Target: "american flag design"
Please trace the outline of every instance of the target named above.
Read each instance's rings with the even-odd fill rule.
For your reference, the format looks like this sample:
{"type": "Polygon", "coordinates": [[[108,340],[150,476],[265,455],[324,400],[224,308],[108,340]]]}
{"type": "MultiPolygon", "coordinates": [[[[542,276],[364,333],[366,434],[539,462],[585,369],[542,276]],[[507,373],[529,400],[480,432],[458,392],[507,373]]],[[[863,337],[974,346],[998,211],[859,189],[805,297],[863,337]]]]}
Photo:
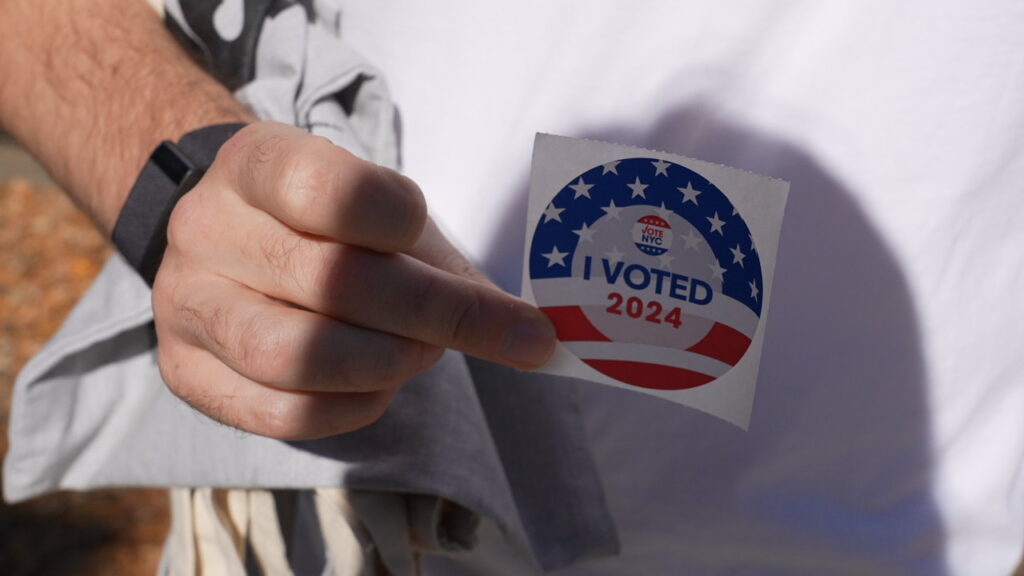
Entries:
{"type": "Polygon", "coordinates": [[[763,282],[761,261],[749,228],[725,194],[706,178],[683,165],[656,158],[625,158],[595,166],[565,183],[547,205],[537,222],[528,253],[529,278],[535,301],[554,323],[559,339],[567,350],[593,369],[623,384],[657,390],[682,390],[706,385],[733,368],[747,352],[761,319],[763,282]]]}

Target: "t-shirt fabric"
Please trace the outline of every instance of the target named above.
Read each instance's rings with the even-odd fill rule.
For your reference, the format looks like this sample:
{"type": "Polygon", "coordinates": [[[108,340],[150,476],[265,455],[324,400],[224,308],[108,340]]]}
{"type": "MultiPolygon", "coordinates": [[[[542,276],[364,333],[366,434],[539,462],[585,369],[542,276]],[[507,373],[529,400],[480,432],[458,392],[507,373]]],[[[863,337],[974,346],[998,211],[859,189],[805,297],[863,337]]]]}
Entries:
{"type": "Polygon", "coordinates": [[[1024,229],[1016,220],[1024,210],[1024,34],[1024,5],[1012,1],[964,2],[649,1],[629,3],[601,1],[483,3],[455,0],[425,3],[343,1],[342,35],[385,75],[399,112],[404,170],[424,188],[432,215],[462,249],[507,290],[518,291],[523,244],[525,204],[533,134],[543,132],[643,146],[738,167],[791,182],[755,403],[749,432],[695,411],[632,392],[582,384],[586,428],[623,546],[621,556],[581,563],[563,574],[744,574],[1003,575],[1018,565],[1024,538],[1024,307],[1017,295],[1024,272],[1024,229]]]}

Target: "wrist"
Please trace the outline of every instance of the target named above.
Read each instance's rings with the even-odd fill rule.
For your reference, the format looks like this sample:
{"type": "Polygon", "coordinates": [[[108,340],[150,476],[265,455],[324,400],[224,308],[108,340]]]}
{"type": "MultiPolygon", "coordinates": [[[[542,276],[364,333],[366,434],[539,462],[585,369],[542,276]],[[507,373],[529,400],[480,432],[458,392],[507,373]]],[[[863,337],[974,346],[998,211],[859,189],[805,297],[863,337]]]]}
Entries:
{"type": "Polygon", "coordinates": [[[246,125],[241,122],[207,126],[185,134],[177,144],[167,141],[160,143],[147,161],[130,191],[113,229],[112,240],[126,260],[151,287],[167,245],[167,228],[171,213],[178,201],[196,185],[212,164],[220,147],[246,125]]]}
{"type": "Polygon", "coordinates": [[[151,8],[136,0],[66,0],[58,10],[35,0],[10,0],[0,21],[0,124],[39,160],[81,209],[89,215],[105,235],[109,236],[134,180],[151,152],[163,140],[177,141],[183,134],[202,126],[219,123],[253,121],[252,115],[234,100],[230,92],[201,70],[175,42],[151,8]]]}
{"type": "Polygon", "coordinates": [[[95,207],[94,218],[105,235],[110,236],[133,186],[155,149],[164,141],[179,142],[188,134],[208,126],[223,124],[246,124],[256,121],[255,117],[237,102],[225,88],[201,71],[195,70],[197,77],[182,82],[170,83],[162,97],[150,99],[147,104],[152,115],[149,129],[136,129],[125,135],[119,157],[110,158],[109,169],[96,174],[97,177],[107,179],[99,193],[90,195],[103,203],[95,207]]]}

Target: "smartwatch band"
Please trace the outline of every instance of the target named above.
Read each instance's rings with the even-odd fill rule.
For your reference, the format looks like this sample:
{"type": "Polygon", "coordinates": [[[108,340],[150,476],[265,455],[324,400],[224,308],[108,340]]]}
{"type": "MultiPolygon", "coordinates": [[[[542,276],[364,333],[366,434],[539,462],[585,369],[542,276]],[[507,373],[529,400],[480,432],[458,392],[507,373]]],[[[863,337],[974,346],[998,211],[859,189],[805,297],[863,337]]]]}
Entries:
{"type": "Polygon", "coordinates": [[[220,147],[246,124],[231,123],[208,126],[185,134],[177,144],[167,141],[161,142],[151,155],[132,188],[118,218],[112,234],[113,244],[151,288],[167,245],[167,227],[170,216],[177,202],[198,183],[212,163],[220,147]]]}

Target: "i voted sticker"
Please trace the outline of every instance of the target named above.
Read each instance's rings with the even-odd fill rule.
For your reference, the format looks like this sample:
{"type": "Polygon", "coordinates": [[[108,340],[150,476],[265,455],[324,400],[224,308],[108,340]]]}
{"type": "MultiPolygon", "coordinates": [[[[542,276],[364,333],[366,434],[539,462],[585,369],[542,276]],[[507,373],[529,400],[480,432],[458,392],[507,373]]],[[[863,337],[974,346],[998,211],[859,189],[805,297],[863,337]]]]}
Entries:
{"type": "Polygon", "coordinates": [[[559,353],[544,370],[650,393],[709,411],[745,427],[748,419],[760,354],[760,337],[771,270],[785,201],[786,184],[725,167],[659,153],[587,141],[539,135],[535,155],[523,293],[553,321],[560,344],[559,353]],[[770,255],[765,259],[761,242],[769,245],[770,255]]]}

